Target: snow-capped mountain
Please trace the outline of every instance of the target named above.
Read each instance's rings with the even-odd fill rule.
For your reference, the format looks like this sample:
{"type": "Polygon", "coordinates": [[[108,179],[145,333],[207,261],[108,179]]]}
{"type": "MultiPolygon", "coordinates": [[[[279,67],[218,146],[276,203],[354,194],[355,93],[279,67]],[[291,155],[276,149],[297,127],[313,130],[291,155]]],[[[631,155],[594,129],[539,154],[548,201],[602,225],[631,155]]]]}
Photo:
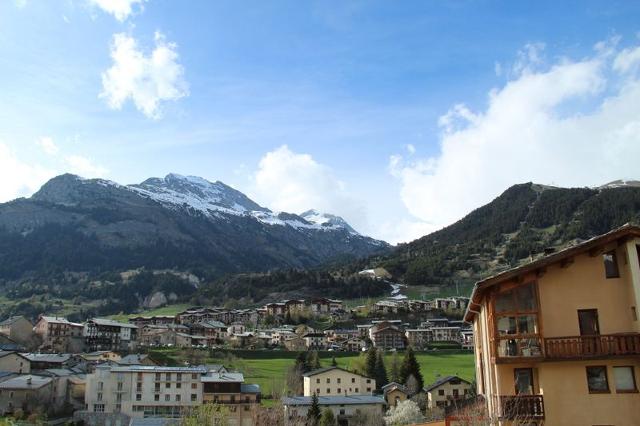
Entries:
{"type": "MultiPolygon", "coordinates": [[[[64,270],[114,270],[144,266],[160,268],[207,268],[215,273],[259,271],[282,267],[311,267],[341,256],[365,256],[389,249],[388,244],[359,234],[341,217],[311,210],[300,215],[282,212],[274,212],[256,203],[240,192],[220,182],[210,182],[202,178],[170,174],[163,178],[150,178],[139,184],[123,185],[103,179],[86,179],[67,174],[52,179],[30,198],[22,198],[0,205],[0,238],[12,239],[15,248],[22,245],[33,261],[30,269],[51,268],[49,254],[55,258],[55,267],[64,270]]],[[[3,253],[0,244],[0,258],[7,259],[23,249],[3,253]]],[[[0,280],[5,272],[0,264],[0,280]]]]}

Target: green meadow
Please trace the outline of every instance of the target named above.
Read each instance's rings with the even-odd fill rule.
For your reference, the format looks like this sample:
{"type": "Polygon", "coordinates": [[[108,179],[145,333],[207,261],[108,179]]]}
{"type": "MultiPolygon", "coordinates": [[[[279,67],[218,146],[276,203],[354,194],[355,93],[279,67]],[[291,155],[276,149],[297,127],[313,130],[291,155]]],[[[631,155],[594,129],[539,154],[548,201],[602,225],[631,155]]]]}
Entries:
{"type": "MultiPolygon", "coordinates": [[[[294,363],[298,352],[277,351],[221,350],[217,351],[199,350],[202,363],[223,364],[231,369],[236,369],[244,373],[246,383],[260,384],[263,395],[267,398],[276,390],[276,394],[281,394],[285,387],[285,379],[287,371],[294,363]]],[[[420,365],[425,384],[433,383],[439,376],[456,375],[468,380],[474,380],[474,367],[473,354],[467,351],[453,350],[441,350],[426,352],[418,352],[416,356],[420,365]]],[[[149,354],[159,362],[176,365],[184,363],[192,351],[187,352],[175,348],[150,350],[149,354]]],[[[339,366],[348,370],[353,368],[359,355],[354,353],[328,352],[319,352],[322,366],[329,366],[334,355],[339,366]]],[[[388,352],[385,357],[385,363],[388,369],[391,362],[392,354],[388,352]]],[[[399,351],[398,355],[401,360],[404,354],[399,351]]]]}

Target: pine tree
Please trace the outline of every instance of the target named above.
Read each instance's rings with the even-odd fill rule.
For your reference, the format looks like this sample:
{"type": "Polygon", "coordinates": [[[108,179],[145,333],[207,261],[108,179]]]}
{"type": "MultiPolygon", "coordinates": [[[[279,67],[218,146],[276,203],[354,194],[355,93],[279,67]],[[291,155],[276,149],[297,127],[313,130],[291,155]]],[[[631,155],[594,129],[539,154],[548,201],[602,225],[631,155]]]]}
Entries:
{"type": "Polygon", "coordinates": [[[334,357],[333,355],[331,364],[333,367],[337,367],[338,366],[337,362],[335,358],[335,356],[334,357]]]}
{"type": "Polygon", "coordinates": [[[371,347],[367,352],[366,358],[365,371],[365,375],[374,379],[376,371],[376,365],[377,351],[375,347],[371,347]]]}
{"type": "Polygon", "coordinates": [[[315,370],[321,368],[321,365],[319,356],[317,352],[318,351],[311,351],[307,352],[307,364],[309,371],[315,370]]]}
{"type": "Polygon", "coordinates": [[[310,370],[307,359],[308,359],[308,353],[304,352],[300,352],[297,356],[295,362],[295,368],[302,373],[307,373],[305,372],[311,371],[310,370]]]}
{"type": "Polygon", "coordinates": [[[336,422],[336,420],[332,410],[330,408],[326,408],[322,411],[322,415],[320,419],[319,426],[335,426],[336,422]]]}
{"type": "Polygon", "coordinates": [[[401,365],[399,357],[397,352],[394,352],[392,356],[388,376],[389,381],[392,382],[401,383],[400,374],[401,365]]]}
{"type": "Polygon", "coordinates": [[[403,384],[406,384],[410,376],[413,376],[417,382],[418,386],[418,389],[422,389],[424,385],[423,377],[420,371],[420,367],[418,363],[414,353],[410,346],[406,351],[401,367],[400,372],[400,378],[403,384]]]}
{"type": "Polygon", "coordinates": [[[307,413],[306,422],[307,426],[318,426],[321,414],[317,394],[314,392],[312,396],[311,405],[307,413]]]}
{"type": "Polygon", "coordinates": [[[384,363],[383,352],[381,351],[377,351],[376,361],[375,368],[375,376],[377,389],[380,389],[388,383],[387,371],[384,363]]]}

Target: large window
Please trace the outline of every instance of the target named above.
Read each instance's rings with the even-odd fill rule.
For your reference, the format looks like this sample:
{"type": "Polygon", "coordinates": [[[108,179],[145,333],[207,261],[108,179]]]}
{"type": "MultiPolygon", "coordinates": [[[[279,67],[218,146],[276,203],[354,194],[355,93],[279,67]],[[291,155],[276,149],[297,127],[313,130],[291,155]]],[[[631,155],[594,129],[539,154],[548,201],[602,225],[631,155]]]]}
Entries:
{"type": "Polygon", "coordinates": [[[631,392],[637,392],[637,390],[634,371],[634,367],[630,366],[620,366],[618,367],[613,367],[614,377],[616,392],[620,393],[631,392]]]}
{"type": "Polygon", "coordinates": [[[520,285],[497,293],[494,298],[494,306],[496,326],[497,353],[499,357],[534,357],[542,355],[539,333],[538,309],[536,283],[532,282],[520,285]]]}
{"type": "Polygon", "coordinates": [[[607,370],[606,366],[593,366],[589,367],[586,367],[587,380],[588,388],[590,393],[609,393],[609,390],[607,374],[607,370]]]}

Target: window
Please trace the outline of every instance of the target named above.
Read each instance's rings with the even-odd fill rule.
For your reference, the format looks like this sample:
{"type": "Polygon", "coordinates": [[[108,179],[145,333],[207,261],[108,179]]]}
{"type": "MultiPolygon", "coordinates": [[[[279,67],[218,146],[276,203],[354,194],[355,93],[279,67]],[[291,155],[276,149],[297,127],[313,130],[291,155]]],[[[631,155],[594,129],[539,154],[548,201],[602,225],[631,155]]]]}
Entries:
{"type": "Polygon", "coordinates": [[[326,391],[327,394],[330,394],[331,393],[331,389],[329,388],[327,388],[326,391]]]}
{"type": "Polygon", "coordinates": [[[370,378],[369,380],[368,378],[366,381],[367,384],[370,384],[371,382],[370,378]]]}
{"type": "Polygon", "coordinates": [[[330,382],[330,378],[327,378],[326,381],[327,384],[331,383],[330,382]]]}
{"type": "Polygon", "coordinates": [[[98,389],[101,390],[104,388],[104,383],[102,382],[98,382],[98,389]]]}
{"type": "Polygon", "coordinates": [[[355,381],[355,378],[352,378],[351,381],[353,383],[355,383],[356,379],[355,381]]]}
{"type": "Polygon", "coordinates": [[[161,373],[156,373],[155,376],[155,380],[157,381],[161,380],[161,373]]]}
{"type": "Polygon", "coordinates": [[[165,384],[165,388],[171,388],[171,384],[170,382],[166,382],[165,384]]]}
{"type": "Polygon", "coordinates": [[[177,384],[176,382],[176,387],[177,389],[181,389],[181,384],[179,381],[177,384]]]}
{"type": "Polygon", "coordinates": [[[637,392],[636,382],[635,381],[634,368],[631,366],[621,366],[619,367],[613,367],[614,377],[616,392],[620,393],[631,392],[637,392]]]}
{"type": "Polygon", "coordinates": [[[541,341],[539,336],[537,295],[535,281],[512,288],[507,288],[494,296],[493,307],[496,313],[496,323],[495,338],[498,357],[531,357],[542,356],[541,341]]]}
{"type": "Polygon", "coordinates": [[[445,393],[444,389],[440,389],[439,391],[438,389],[438,393],[440,396],[444,396],[445,394],[445,393]]]}
{"type": "Polygon", "coordinates": [[[136,393],[136,401],[141,401],[142,397],[142,395],[138,393],[137,395],[136,393]]]}
{"type": "Polygon", "coordinates": [[[157,394],[155,395],[154,396],[154,401],[159,401],[159,395],[157,394]]]}
{"type": "Polygon", "coordinates": [[[181,381],[182,379],[182,373],[177,373],[176,375],[176,379],[177,381],[181,381]]]}
{"type": "Polygon", "coordinates": [[[192,374],[192,379],[195,380],[197,379],[197,374],[193,373],[195,374],[192,374]]]}
{"type": "Polygon", "coordinates": [[[193,402],[197,401],[197,394],[191,394],[191,401],[193,402]]]}
{"type": "Polygon", "coordinates": [[[181,396],[180,394],[176,394],[175,397],[176,402],[180,402],[181,400],[181,396]]]}
{"type": "Polygon", "coordinates": [[[615,250],[613,250],[603,254],[603,258],[605,270],[605,274],[607,279],[612,278],[620,278],[619,272],[616,254],[615,250]]]}
{"type": "Polygon", "coordinates": [[[454,397],[458,397],[459,395],[459,390],[457,389],[453,389],[453,395],[454,397]]]}
{"type": "Polygon", "coordinates": [[[171,379],[171,373],[166,373],[165,376],[165,380],[170,381],[171,379]]]}
{"type": "Polygon", "coordinates": [[[94,404],[94,412],[104,412],[104,404],[94,404]]]}
{"type": "Polygon", "coordinates": [[[197,383],[192,383],[191,386],[192,389],[197,389],[197,383]]]}
{"type": "Polygon", "coordinates": [[[358,393],[359,392],[359,388],[355,388],[355,393],[358,393]]]}
{"type": "Polygon", "coordinates": [[[117,390],[119,391],[123,390],[123,384],[122,382],[118,382],[117,385],[117,390]]]}
{"type": "Polygon", "coordinates": [[[337,378],[337,383],[340,384],[341,382],[341,378],[337,378]]]}
{"type": "Polygon", "coordinates": [[[321,383],[320,382],[320,378],[317,378],[316,381],[317,384],[321,383]]]}
{"type": "Polygon", "coordinates": [[[102,401],[103,398],[103,394],[102,393],[98,393],[97,396],[97,401],[102,401]]]}
{"type": "Polygon", "coordinates": [[[367,392],[371,392],[371,387],[367,387],[367,392]]]}
{"type": "Polygon", "coordinates": [[[170,401],[170,396],[171,395],[167,394],[165,396],[165,401],[170,401]]]}
{"type": "Polygon", "coordinates": [[[609,389],[607,375],[606,366],[592,366],[590,367],[586,367],[587,379],[588,388],[590,393],[609,393],[609,389]]]}
{"type": "Polygon", "coordinates": [[[341,392],[341,388],[337,388],[337,393],[340,394],[341,392]]]}

